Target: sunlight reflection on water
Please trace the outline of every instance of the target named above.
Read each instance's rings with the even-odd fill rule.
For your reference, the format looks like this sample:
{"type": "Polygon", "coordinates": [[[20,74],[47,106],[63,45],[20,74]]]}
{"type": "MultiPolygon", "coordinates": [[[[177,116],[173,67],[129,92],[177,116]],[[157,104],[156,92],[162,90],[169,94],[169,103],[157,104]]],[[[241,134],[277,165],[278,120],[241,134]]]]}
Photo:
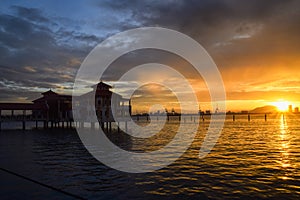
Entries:
{"type": "MultiPolygon", "coordinates": [[[[198,153],[209,124],[209,119],[200,122],[199,130],[194,141],[188,151],[174,163],[167,167],[151,173],[141,174],[127,174],[109,168],[97,162],[84,148],[74,131],[58,130],[50,131],[39,130],[25,131],[4,131],[0,133],[0,146],[1,166],[5,167],[48,184],[58,187],[90,199],[116,199],[141,198],[146,199],[165,198],[172,199],[193,198],[197,199],[205,196],[216,199],[249,198],[261,199],[266,198],[300,199],[300,115],[287,115],[280,115],[268,116],[268,120],[264,121],[264,115],[252,116],[250,123],[245,116],[237,116],[234,123],[232,117],[228,117],[222,134],[212,152],[204,159],[198,159],[198,153]]],[[[149,151],[154,150],[164,145],[170,140],[178,128],[175,120],[166,125],[163,131],[150,140],[132,140],[129,149],[133,151],[149,151]]],[[[186,119],[186,123],[193,123],[193,121],[186,119]]],[[[173,156],[171,151],[169,156],[173,156]]]]}
{"type": "Polygon", "coordinates": [[[281,153],[281,163],[283,168],[290,167],[289,154],[289,142],[287,134],[289,134],[288,127],[288,126],[285,120],[284,115],[282,115],[280,123],[280,131],[281,145],[280,151],[281,153]]]}

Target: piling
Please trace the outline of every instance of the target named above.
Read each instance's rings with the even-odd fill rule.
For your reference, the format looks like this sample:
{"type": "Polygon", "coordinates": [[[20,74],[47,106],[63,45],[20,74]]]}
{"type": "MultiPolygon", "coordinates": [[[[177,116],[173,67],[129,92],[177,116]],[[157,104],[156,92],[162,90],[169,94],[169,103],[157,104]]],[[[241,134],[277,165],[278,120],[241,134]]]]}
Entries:
{"type": "Polygon", "coordinates": [[[26,121],[25,123],[26,117],[26,110],[23,110],[23,115],[22,128],[24,131],[26,128],[26,121]]]}
{"type": "Polygon", "coordinates": [[[108,134],[109,130],[109,122],[107,120],[106,125],[106,131],[108,134]]]}
{"type": "Polygon", "coordinates": [[[265,121],[267,121],[267,114],[265,114],[265,121]]]}
{"type": "Polygon", "coordinates": [[[250,114],[248,114],[248,121],[250,121],[250,114]]]}
{"type": "Polygon", "coordinates": [[[101,128],[104,132],[104,122],[101,122],[101,128]]]}

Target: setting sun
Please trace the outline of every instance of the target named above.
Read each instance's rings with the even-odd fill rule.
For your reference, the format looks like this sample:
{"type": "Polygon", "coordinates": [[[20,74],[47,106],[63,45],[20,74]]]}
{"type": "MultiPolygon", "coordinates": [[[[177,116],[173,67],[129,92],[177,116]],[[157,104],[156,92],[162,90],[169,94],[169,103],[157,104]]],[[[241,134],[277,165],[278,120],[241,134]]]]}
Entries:
{"type": "Polygon", "coordinates": [[[287,111],[288,110],[289,102],[285,101],[276,101],[278,102],[273,102],[272,104],[277,107],[278,111],[283,112],[287,111]]]}

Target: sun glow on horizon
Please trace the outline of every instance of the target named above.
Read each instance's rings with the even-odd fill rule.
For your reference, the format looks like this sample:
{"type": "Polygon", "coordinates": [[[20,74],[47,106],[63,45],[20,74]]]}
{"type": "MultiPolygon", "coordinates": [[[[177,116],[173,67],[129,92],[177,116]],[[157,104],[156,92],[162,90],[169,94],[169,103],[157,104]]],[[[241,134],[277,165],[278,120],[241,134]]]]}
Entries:
{"type": "Polygon", "coordinates": [[[271,104],[277,107],[278,111],[283,112],[284,112],[288,111],[288,108],[290,104],[288,101],[280,100],[281,101],[274,102],[271,104]]]}

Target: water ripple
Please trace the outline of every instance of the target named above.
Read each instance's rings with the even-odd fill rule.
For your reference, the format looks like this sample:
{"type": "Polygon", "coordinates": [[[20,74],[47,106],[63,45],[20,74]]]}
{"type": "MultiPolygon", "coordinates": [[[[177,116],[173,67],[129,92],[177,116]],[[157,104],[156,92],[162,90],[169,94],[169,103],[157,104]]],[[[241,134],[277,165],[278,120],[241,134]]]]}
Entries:
{"type": "MultiPolygon", "coordinates": [[[[300,115],[296,116],[288,116],[284,119],[280,116],[269,117],[267,122],[258,117],[249,122],[245,119],[238,119],[234,123],[228,118],[221,136],[211,153],[205,159],[198,159],[198,153],[209,124],[209,120],[200,123],[199,131],[193,143],[186,153],[174,163],[167,167],[151,173],[141,174],[128,174],[111,169],[95,160],[83,146],[75,131],[58,130],[52,131],[39,130],[25,131],[4,131],[0,133],[0,146],[1,166],[48,184],[90,199],[154,199],[158,198],[165,199],[203,199],[207,198],[220,199],[251,198],[260,199],[271,198],[300,199],[300,115]]],[[[172,123],[166,125],[161,133],[150,140],[138,140],[133,139],[131,144],[124,149],[141,152],[156,150],[173,138],[178,125],[172,123]]],[[[173,157],[172,153],[168,156],[173,157]]]]}

